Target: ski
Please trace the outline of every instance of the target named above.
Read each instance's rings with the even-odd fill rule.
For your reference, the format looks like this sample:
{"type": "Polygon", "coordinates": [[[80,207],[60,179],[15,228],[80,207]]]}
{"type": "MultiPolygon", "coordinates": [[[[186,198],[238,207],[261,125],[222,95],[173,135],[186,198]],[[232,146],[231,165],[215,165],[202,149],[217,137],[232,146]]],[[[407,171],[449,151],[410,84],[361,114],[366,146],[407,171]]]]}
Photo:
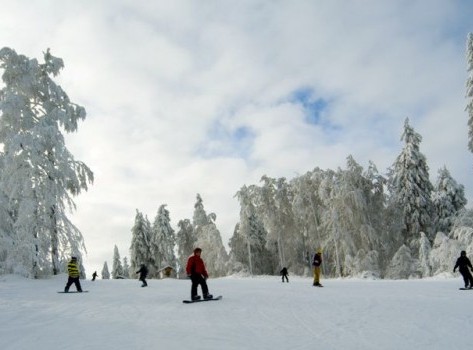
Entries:
{"type": "Polygon", "coordinates": [[[86,293],[90,292],[86,290],[81,292],[75,291],[71,291],[67,292],[63,291],[58,291],[57,293],[67,294],[76,293],[80,293],[78,294],[82,293],[86,293]]]}
{"type": "Polygon", "coordinates": [[[473,288],[459,288],[459,290],[473,290],[473,288]]]}
{"type": "Polygon", "coordinates": [[[220,294],[220,296],[217,296],[210,299],[206,299],[190,300],[183,300],[183,303],[189,304],[192,303],[201,302],[212,301],[221,300],[223,298],[220,294]]]}

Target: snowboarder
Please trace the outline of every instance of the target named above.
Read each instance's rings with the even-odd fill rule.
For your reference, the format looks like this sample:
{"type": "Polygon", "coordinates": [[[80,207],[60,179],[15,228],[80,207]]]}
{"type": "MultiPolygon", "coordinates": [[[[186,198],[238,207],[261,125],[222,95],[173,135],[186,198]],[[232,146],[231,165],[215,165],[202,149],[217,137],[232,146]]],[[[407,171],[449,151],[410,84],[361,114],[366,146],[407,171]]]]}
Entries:
{"type": "Polygon", "coordinates": [[[213,297],[209,292],[208,287],[206,281],[208,277],[208,273],[205,266],[204,262],[201,257],[202,248],[194,248],[194,254],[189,257],[187,262],[186,269],[187,276],[191,279],[192,283],[191,290],[191,298],[193,301],[198,300],[201,298],[198,294],[197,290],[199,285],[201,286],[202,292],[204,299],[212,299],[213,297]]]}
{"type": "Polygon", "coordinates": [[[284,268],[280,271],[280,273],[282,277],[282,281],[284,284],[284,279],[286,279],[287,283],[289,283],[288,276],[288,271],[286,267],[282,267],[284,268]]]}
{"type": "Polygon", "coordinates": [[[140,274],[139,279],[142,283],[141,287],[147,287],[146,276],[147,278],[148,271],[147,267],[143,264],[142,265],[141,263],[140,268],[136,273],[138,274],[138,273],[140,274]]]}
{"type": "Polygon", "coordinates": [[[322,263],[322,253],[321,249],[318,249],[315,255],[314,255],[312,264],[313,268],[313,273],[314,277],[313,286],[322,287],[323,287],[320,283],[320,267],[322,263]]]}
{"type": "Polygon", "coordinates": [[[473,272],[473,268],[471,263],[469,259],[466,255],[466,251],[461,251],[461,255],[457,260],[453,270],[454,274],[459,267],[459,271],[463,277],[465,285],[465,289],[467,288],[472,289],[473,287],[473,278],[468,268],[470,268],[473,272]]]}
{"type": "Polygon", "coordinates": [[[94,273],[92,275],[92,281],[95,281],[96,277],[98,276],[96,271],[94,271],[94,273]]]}
{"type": "Polygon", "coordinates": [[[72,256],[67,266],[68,272],[68,280],[65,287],[64,292],[68,294],[70,286],[74,283],[77,290],[77,292],[82,292],[81,284],[79,279],[80,275],[78,263],[76,257],[72,256]]]}

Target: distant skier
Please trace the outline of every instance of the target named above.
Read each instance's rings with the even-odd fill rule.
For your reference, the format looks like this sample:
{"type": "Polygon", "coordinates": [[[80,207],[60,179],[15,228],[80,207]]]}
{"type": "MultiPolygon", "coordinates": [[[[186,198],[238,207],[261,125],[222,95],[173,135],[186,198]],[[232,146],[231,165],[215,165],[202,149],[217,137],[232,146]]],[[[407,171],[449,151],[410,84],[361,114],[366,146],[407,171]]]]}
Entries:
{"type": "Polygon", "coordinates": [[[98,276],[96,271],[94,271],[94,273],[92,275],[92,281],[95,281],[96,277],[98,276]]]}
{"type": "Polygon", "coordinates": [[[288,284],[289,283],[288,276],[288,271],[286,267],[282,267],[284,268],[280,271],[280,273],[282,277],[282,282],[284,283],[285,278],[288,284]]]}
{"type": "Polygon", "coordinates": [[[461,256],[458,258],[454,267],[453,272],[456,272],[456,269],[459,268],[459,271],[464,279],[465,287],[466,288],[472,289],[473,287],[473,278],[468,268],[470,268],[473,272],[473,268],[471,263],[469,259],[466,255],[466,251],[461,251],[461,256]]]}
{"type": "Polygon", "coordinates": [[[199,285],[201,286],[202,292],[204,299],[212,299],[213,297],[209,292],[208,287],[206,281],[208,277],[208,273],[205,266],[204,262],[201,257],[202,248],[194,248],[194,254],[189,257],[187,262],[186,269],[187,276],[191,279],[192,283],[191,290],[191,300],[198,300],[201,298],[198,294],[197,290],[199,285]]]}
{"type": "Polygon", "coordinates": [[[82,290],[79,278],[80,276],[79,267],[78,265],[77,258],[73,256],[69,262],[67,266],[68,272],[68,280],[65,287],[64,292],[68,294],[70,286],[74,283],[76,288],[78,292],[82,292],[82,290]]]}
{"type": "Polygon", "coordinates": [[[142,265],[141,263],[140,268],[136,273],[138,274],[138,273],[140,274],[139,279],[142,283],[141,287],[147,287],[146,276],[147,278],[148,271],[147,267],[143,264],[142,265]]]}
{"type": "Polygon", "coordinates": [[[312,267],[313,265],[313,273],[314,277],[313,286],[322,287],[323,287],[320,283],[320,278],[321,272],[320,274],[321,269],[320,267],[322,263],[322,252],[319,248],[313,258],[312,267]]]}

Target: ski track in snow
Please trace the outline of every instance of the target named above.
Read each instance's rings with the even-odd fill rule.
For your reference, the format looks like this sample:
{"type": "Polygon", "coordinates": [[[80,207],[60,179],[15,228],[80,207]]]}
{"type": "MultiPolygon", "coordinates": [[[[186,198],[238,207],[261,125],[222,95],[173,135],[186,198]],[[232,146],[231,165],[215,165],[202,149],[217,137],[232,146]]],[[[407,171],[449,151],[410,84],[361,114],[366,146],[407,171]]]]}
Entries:
{"type": "Polygon", "coordinates": [[[109,349],[256,349],[430,349],[443,349],[469,348],[471,337],[465,336],[472,328],[473,292],[458,290],[460,279],[401,281],[338,280],[325,280],[323,288],[312,287],[311,279],[293,277],[288,284],[276,277],[234,278],[209,279],[208,283],[211,294],[224,296],[220,301],[191,304],[181,303],[190,295],[190,280],[148,280],[149,287],[141,288],[138,280],[112,280],[82,281],[83,289],[90,292],[83,294],[58,294],[64,287],[66,276],[57,276],[48,280],[28,280],[13,276],[0,277],[0,350],[109,349]]]}

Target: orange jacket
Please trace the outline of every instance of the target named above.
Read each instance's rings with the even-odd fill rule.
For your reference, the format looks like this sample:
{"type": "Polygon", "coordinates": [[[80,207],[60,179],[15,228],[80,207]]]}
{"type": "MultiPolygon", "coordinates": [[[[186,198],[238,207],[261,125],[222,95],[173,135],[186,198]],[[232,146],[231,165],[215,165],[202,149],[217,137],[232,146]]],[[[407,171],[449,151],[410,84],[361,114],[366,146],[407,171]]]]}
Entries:
{"type": "Polygon", "coordinates": [[[208,273],[206,269],[205,265],[201,257],[194,254],[194,255],[190,256],[188,259],[186,267],[186,271],[187,275],[190,275],[199,274],[206,278],[208,278],[208,273]]]}

